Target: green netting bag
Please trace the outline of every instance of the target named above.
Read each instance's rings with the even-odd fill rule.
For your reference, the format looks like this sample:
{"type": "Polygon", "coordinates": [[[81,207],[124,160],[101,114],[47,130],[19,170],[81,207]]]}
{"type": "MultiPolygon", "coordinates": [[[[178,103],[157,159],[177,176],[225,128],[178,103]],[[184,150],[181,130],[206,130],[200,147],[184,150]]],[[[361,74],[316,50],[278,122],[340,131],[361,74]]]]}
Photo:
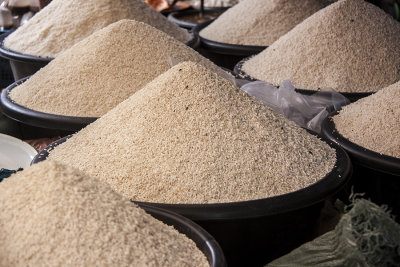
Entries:
{"type": "Polygon", "coordinates": [[[395,222],[385,207],[380,207],[373,203],[365,199],[359,198],[353,198],[351,205],[346,208],[346,212],[340,220],[335,229],[303,245],[284,256],[275,260],[267,265],[269,267],[282,267],[319,266],[323,267],[340,266],[400,266],[400,225],[395,222]]]}

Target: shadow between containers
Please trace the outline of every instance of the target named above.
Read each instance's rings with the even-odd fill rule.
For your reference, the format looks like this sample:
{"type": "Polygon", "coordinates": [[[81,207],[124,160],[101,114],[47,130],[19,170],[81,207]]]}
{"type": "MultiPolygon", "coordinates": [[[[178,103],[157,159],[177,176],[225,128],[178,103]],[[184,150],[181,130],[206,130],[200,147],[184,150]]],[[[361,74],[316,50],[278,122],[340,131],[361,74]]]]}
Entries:
{"type": "Polygon", "coordinates": [[[9,93],[16,87],[24,82],[31,77],[26,77],[15,82],[2,91],[0,98],[0,108],[3,114],[12,119],[21,123],[32,126],[51,130],[55,130],[75,132],[83,128],[89,124],[98,119],[94,117],[82,117],[66,116],[51,114],[33,110],[20,105],[16,103],[9,97],[9,93]]]}
{"type": "MultiPolygon", "coordinates": [[[[233,70],[234,76],[235,74],[237,78],[246,80],[251,81],[258,81],[257,79],[252,77],[248,74],[244,72],[242,68],[244,63],[253,57],[255,55],[248,57],[241,60],[234,66],[233,70]]],[[[345,92],[338,92],[350,100],[350,102],[354,102],[360,99],[368,96],[373,94],[373,92],[361,92],[357,93],[345,92]]],[[[316,90],[298,89],[296,87],[296,91],[302,94],[307,95],[311,95],[317,92],[316,90]]]]}

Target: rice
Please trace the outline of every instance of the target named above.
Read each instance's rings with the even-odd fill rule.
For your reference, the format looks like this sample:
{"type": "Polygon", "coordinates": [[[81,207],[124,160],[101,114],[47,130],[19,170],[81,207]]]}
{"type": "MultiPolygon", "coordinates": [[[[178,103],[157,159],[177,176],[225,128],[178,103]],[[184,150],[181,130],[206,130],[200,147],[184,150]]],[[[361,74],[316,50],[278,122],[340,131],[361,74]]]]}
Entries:
{"type": "Polygon", "coordinates": [[[31,19],[5,39],[4,46],[14,51],[29,55],[45,57],[55,57],[59,54],[78,42],[90,35],[94,32],[122,19],[132,19],[144,22],[154,27],[159,29],[183,42],[188,42],[191,38],[190,34],[176,25],[169,21],[162,15],[155,11],[142,0],[54,0],[39,12],[31,19]]]}
{"type": "Polygon", "coordinates": [[[52,161],[47,161],[34,165],[25,170],[14,175],[0,183],[0,266],[197,266],[209,266],[205,256],[196,246],[194,242],[176,231],[173,227],[165,225],[125,198],[115,192],[107,185],[94,178],[85,175],[81,172],[68,166],[52,161]]]}
{"type": "Polygon", "coordinates": [[[130,20],[121,20],[98,31],[75,45],[60,55],[46,66],[32,76],[29,80],[13,89],[9,95],[12,100],[18,104],[36,111],[60,115],[86,117],[99,117],[133,94],[153,79],[171,67],[171,60],[179,62],[188,60],[198,62],[215,71],[222,71],[221,69],[189,47],[160,31],[146,24],[130,20]]]}
{"type": "Polygon", "coordinates": [[[199,32],[201,37],[214,41],[225,43],[242,45],[269,46],[281,36],[286,33],[303,20],[327,5],[327,1],[321,0],[304,0],[300,1],[296,0],[244,0],[239,3],[225,12],[209,25],[199,32]]]}
{"type": "Polygon", "coordinates": [[[279,39],[266,49],[243,64],[243,71],[252,77],[278,85],[285,79],[290,79],[296,88],[314,90],[329,87],[341,92],[373,92],[392,84],[400,79],[400,50],[396,47],[400,42],[400,24],[382,10],[377,7],[362,0],[340,0],[317,12],[305,20],[279,39]]]}
{"type": "Polygon", "coordinates": [[[287,193],[304,188],[318,181],[331,171],[336,161],[335,151],[327,144],[271,110],[224,79],[200,65],[190,62],[185,62],[175,66],[158,77],[128,99],[51,151],[49,158],[59,160],[75,167],[110,184],[114,190],[131,199],[140,201],[164,203],[223,203],[259,199],[287,193]]]}
{"type": "Polygon", "coordinates": [[[356,102],[344,107],[337,115],[333,117],[336,128],[340,134],[352,142],[370,150],[393,157],[400,158],[400,81],[394,84],[385,88],[370,96],[361,99],[356,102]]]}

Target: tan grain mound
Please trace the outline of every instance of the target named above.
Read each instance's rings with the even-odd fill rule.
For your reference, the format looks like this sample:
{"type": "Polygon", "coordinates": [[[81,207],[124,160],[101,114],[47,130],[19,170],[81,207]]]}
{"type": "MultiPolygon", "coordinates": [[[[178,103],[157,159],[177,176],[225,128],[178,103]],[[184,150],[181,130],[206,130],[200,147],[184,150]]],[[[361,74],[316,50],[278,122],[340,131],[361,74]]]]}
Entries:
{"type": "Polygon", "coordinates": [[[290,79],[296,88],[316,90],[320,88],[330,87],[341,92],[372,92],[394,83],[400,79],[400,51],[397,47],[400,41],[400,24],[379,8],[362,0],[341,0],[317,12],[305,20],[262,52],[244,64],[243,70],[252,77],[278,85],[285,79],[290,79]]]}
{"type": "Polygon", "coordinates": [[[72,165],[91,175],[109,183],[118,193],[135,200],[165,203],[210,203],[231,202],[269,197],[286,193],[303,188],[319,180],[331,171],[335,163],[335,151],[326,144],[268,108],[214,73],[195,63],[187,62],[177,65],[155,79],[135,94],[102,117],[79,132],[69,140],[52,151],[50,157],[72,165]]]}
{"type": "Polygon", "coordinates": [[[4,45],[11,50],[30,55],[45,57],[55,57],[76,43],[90,35],[94,32],[105,27],[110,24],[122,19],[132,19],[146,23],[154,27],[159,29],[183,42],[187,42],[192,38],[187,32],[168,20],[149,6],[142,0],[54,0],[39,12],[30,20],[5,39],[4,45]]]}
{"type": "Polygon", "coordinates": [[[94,178],[85,175],[76,169],[51,161],[47,161],[35,165],[11,177],[0,183],[0,266],[197,266],[209,266],[205,257],[192,240],[179,233],[173,228],[157,220],[128,200],[115,192],[107,185],[94,178]]]}
{"type": "Polygon", "coordinates": [[[153,79],[170,68],[169,58],[178,61],[193,61],[198,62],[216,71],[221,71],[218,67],[189,47],[160,31],[146,24],[130,20],[121,20],[98,31],[63,53],[39,71],[26,82],[12,90],[10,94],[11,99],[17,103],[33,110],[54,114],[85,117],[99,117],[127,98],[153,79]]]}
{"type": "Polygon", "coordinates": [[[299,23],[320,9],[326,6],[327,2],[323,0],[304,0],[300,1],[296,0],[244,0],[239,3],[225,12],[209,25],[200,32],[200,36],[207,39],[219,42],[233,44],[243,45],[270,46],[273,42],[286,33],[299,23]]]}
{"type": "Polygon", "coordinates": [[[393,157],[400,158],[400,81],[394,84],[385,88],[370,96],[344,107],[337,115],[333,117],[335,125],[339,133],[352,142],[373,151],[393,157]]]}

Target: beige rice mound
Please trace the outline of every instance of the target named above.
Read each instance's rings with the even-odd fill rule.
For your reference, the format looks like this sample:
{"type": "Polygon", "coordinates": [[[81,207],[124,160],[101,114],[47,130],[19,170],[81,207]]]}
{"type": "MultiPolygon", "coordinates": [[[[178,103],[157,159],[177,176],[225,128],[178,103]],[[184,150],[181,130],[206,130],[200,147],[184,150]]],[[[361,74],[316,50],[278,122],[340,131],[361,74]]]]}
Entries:
{"type": "Polygon", "coordinates": [[[194,242],[171,227],[154,218],[125,198],[113,191],[108,185],[73,168],[51,161],[47,161],[35,165],[14,175],[0,183],[0,266],[197,266],[209,266],[206,257],[196,246],[194,242]]]}
{"type": "Polygon", "coordinates": [[[291,192],[309,186],[322,178],[331,171],[336,161],[335,151],[316,137],[309,134],[294,123],[277,114],[224,79],[195,63],[187,62],[177,65],[155,79],[135,94],[102,117],[79,132],[66,142],[54,149],[49,158],[70,164],[93,176],[109,183],[119,193],[134,200],[163,203],[217,203],[259,199],[291,192]]]}
{"type": "Polygon", "coordinates": [[[225,43],[243,45],[266,46],[270,45],[281,36],[286,33],[299,23],[320,9],[326,6],[327,2],[323,0],[304,0],[300,1],[296,0],[244,0],[239,3],[225,12],[209,25],[200,32],[201,37],[214,41],[225,43]]]}
{"type": "Polygon", "coordinates": [[[341,0],[319,11],[305,20],[262,52],[248,61],[243,66],[243,70],[252,77],[278,85],[285,79],[290,79],[296,88],[316,90],[329,87],[341,92],[373,92],[392,84],[400,79],[400,50],[397,46],[400,42],[400,23],[396,21],[389,15],[379,8],[362,0],[341,0]]]}
{"type": "Polygon", "coordinates": [[[10,98],[17,103],[30,109],[53,114],[86,117],[99,117],[133,94],[153,79],[171,67],[170,59],[177,61],[193,61],[198,62],[216,71],[223,71],[194,50],[164,33],[146,24],[130,20],[121,20],[91,35],[60,55],[23,84],[13,89],[10,94],[10,98]]]}
{"type": "Polygon", "coordinates": [[[400,81],[386,88],[385,88],[370,96],[344,107],[337,115],[333,117],[336,128],[340,134],[352,142],[375,152],[393,157],[400,158],[400,81]]]}
{"type": "Polygon", "coordinates": [[[105,27],[110,24],[123,19],[132,19],[146,23],[154,27],[159,29],[181,41],[186,43],[192,38],[189,33],[168,20],[162,15],[149,6],[142,0],[54,0],[39,12],[30,20],[5,39],[4,45],[11,50],[25,54],[44,57],[55,57],[59,54],[96,31],[105,27]]]}

